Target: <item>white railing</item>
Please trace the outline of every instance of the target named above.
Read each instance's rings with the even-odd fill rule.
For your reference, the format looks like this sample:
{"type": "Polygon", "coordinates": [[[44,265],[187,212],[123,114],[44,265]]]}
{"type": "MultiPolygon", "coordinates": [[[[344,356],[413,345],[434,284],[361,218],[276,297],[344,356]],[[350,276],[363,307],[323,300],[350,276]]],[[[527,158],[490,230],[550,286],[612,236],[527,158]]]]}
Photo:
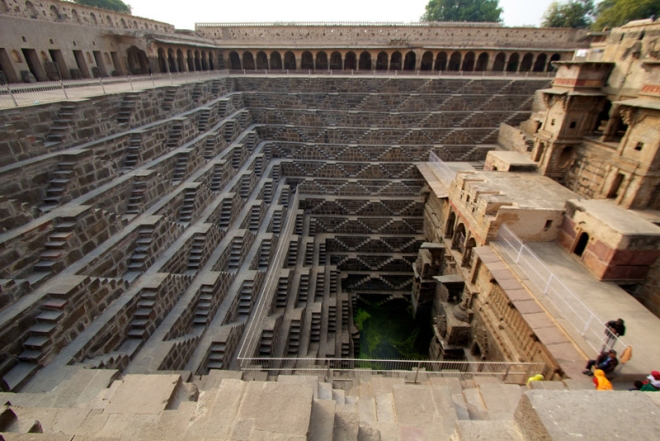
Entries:
{"type": "Polygon", "coordinates": [[[584,339],[595,352],[599,353],[607,347],[621,351],[628,347],[623,341],[612,334],[605,327],[606,320],[599,317],[572,291],[554,275],[551,271],[506,225],[502,225],[499,230],[496,242],[502,247],[515,264],[528,278],[533,285],[546,296],[551,303],[566,320],[584,339]]]}
{"type": "Polygon", "coordinates": [[[347,26],[353,27],[357,26],[372,27],[445,27],[449,26],[454,27],[491,27],[502,28],[501,23],[493,22],[471,22],[449,21],[438,22],[434,21],[426,22],[352,22],[348,21],[346,22],[243,22],[195,23],[195,28],[212,27],[225,27],[229,28],[236,27],[262,27],[293,26],[297,27],[304,26],[332,26],[336,27],[347,26]]]}
{"type": "Polygon", "coordinates": [[[171,85],[177,85],[215,78],[227,77],[227,70],[221,71],[203,71],[132,76],[73,80],[65,80],[30,83],[7,83],[0,86],[0,108],[7,108],[25,106],[53,102],[73,100],[113,93],[120,93],[171,85]]]}
{"type": "Polygon", "coordinates": [[[518,383],[523,384],[529,376],[543,372],[546,367],[544,363],[469,361],[393,360],[324,358],[246,358],[242,364],[241,369],[245,371],[255,370],[281,373],[288,372],[296,373],[315,372],[326,372],[327,374],[340,376],[353,371],[377,374],[403,374],[414,376],[418,373],[429,376],[446,376],[450,375],[495,376],[506,382],[518,383]]]}
{"type": "Polygon", "coordinates": [[[295,224],[296,214],[299,202],[299,192],[295,191],[293,198],[289,201],[287,210],[288,210],[284,226],[278,240],[278,244],[276,253],[270,265],[267,277],[256,305],[253,316],[238,353],[237,359],[242,367],[250,364],[251,356],[256,352],[256,346],[260,341],[263,322],[266,317],[276,291],[277,285],[284,260],[289,248],[287,241],[291,236],[295,224]]]}
{"type": "Polygon", "coordinates": [[[450,168],[432,151],[431,151],[429,155],[429,165],[440,179],[447,189],[456,176],[456,172],[450,168]]]}

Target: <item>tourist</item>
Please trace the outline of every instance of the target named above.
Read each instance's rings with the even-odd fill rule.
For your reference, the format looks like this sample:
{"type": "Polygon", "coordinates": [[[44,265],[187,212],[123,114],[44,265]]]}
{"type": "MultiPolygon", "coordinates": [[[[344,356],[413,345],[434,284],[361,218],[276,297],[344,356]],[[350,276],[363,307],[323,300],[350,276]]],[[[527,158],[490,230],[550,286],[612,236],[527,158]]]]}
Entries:
{"type": "Polygon", "coordinates": [[[596,390],[613,390],[612,384],[605,376],[605,372],[599,368],[594,371],[594,376],[593,381],[596,387],[596,390]]]}
{"type": "Polygon", "coordinates": [[[542,381],[544,380],[544,376],[542,374],[538,374],[533,376],[532,376],[527,379],[526,385],[529,387],[531,382],[538,381],[542,381]]]}
{"type": "Polygon", "coordinates": [[[616,357],[616,351],[612,349],[606,352],[602,352],[595,360],[589,360],[582,374],[589,375],[593,375],[591,371],[592,367],[601,370],[606,374],[612,373],[618,364],[618,361],[616,357]]]}
{"type": "Polygon", "coordinates": [[[643,381],[636,380],[634,383],[634,389],[629,390],[636,390],[650,392],[660,391],[660,371],[652,371],[650,375],[643,381]]]}
{"type": "Polygon", "coordinates": [[[603,350],[608,347],[611,348],[613,347],[619,337],[624,336],[626,328],[625,327],[624,320],[620,318],[616,320],[609,321],[605,324],[606,328],[605,330],[606,340],[603,350]]]}

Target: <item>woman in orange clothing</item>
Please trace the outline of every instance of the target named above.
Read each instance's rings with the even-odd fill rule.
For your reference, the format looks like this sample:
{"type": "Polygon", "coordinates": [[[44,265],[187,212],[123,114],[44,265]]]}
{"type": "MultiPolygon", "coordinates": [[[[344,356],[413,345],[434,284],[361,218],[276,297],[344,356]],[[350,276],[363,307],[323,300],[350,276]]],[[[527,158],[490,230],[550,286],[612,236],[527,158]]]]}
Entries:
{"type": "Polygon", "coordinates": [[[593,382],[596,386],[596,390],[613,390],[611,382],[606,378],[603,370],[597,369],[594,372],[593,382]]]}

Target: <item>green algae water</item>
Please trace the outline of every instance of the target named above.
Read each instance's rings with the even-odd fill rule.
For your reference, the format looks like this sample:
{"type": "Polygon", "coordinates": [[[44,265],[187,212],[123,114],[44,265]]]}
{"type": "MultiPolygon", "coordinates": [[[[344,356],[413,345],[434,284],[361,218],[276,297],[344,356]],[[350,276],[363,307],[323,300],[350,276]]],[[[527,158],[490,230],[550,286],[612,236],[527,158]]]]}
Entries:
{"type": "Polygon", "coordinates": [[[354,322],[360,331],[360,358],[367,359],[427,359],[431,333],[430,325],[421,326],[413,319],[412,305],[403,299],[394,299],[381,305],[358,299],[354,314],[354,322]]]}

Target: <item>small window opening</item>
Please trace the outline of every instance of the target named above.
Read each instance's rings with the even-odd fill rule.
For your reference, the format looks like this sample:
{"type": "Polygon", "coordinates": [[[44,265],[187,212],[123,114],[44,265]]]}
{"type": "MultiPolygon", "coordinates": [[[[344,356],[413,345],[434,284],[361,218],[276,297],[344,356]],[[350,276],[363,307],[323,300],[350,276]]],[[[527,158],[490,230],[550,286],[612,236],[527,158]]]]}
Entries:
{"type": "Polygon", "coordinates": [[[553,127],[555,124],[555,119],[552,119],[551,124],[553,127]]]}
{"type": "Polygon", "coordinates": [[[582,256],[584,252],[589,241],[589,236],[587,233],[583,232],[580,236],[573,253],[580,257],[582,256]]]}
{"type": "Polygon", "coordinates": [[[552,220],[546,220],[544,227],[544,231],[548,231],[551,227],[553,222],[552,220]]]}
{"type": "Polygon", "coordinates": [[[570,124],[570,128],[573,129],[576,127],[576,122],[574,121],[573,120],[570,124]]]}
{"type": "Polygon", "coordinates": [[[634,148],[635,150],[640,151],[642,150],[644,143],[642,142],[638,142],[634,148]]]}

